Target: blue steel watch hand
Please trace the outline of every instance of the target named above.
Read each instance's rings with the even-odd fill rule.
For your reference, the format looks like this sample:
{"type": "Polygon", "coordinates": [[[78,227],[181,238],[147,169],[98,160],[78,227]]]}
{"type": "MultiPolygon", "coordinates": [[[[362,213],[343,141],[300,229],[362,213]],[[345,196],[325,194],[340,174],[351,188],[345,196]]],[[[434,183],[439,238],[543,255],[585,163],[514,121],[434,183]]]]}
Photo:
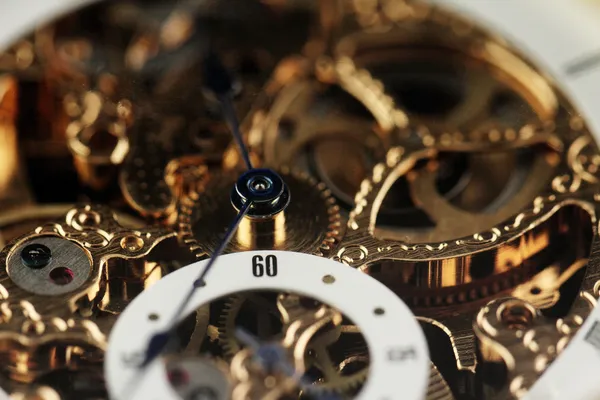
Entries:
{"type": "MultiPolygon", "coordinates": [[[[166,329],[157,333],[152,336],[144,353],[142,361],[138,367],[136,378],[141,378],[149,364],[165,351],[169,344],[173,343],[177,338],[176,332],[177,324],[181,315],[185,310],[196,291],[205,284],[205,278],[231,240],[241,222],[253,205],[252,199],[239,205],[237,214],[228,229],[223,239],[212,255],[210,259],[173,315],[166,329]]],[[[222,64],[217,56],[210,51],[203,65],[208,90],[212,91],[220,102],[224,118],[227,123],[238,146],[241,155],[250,171],[253,168],[239,129],[239,123],[233,103],[233,81],[230,74],[222,64]]],[[[135,392],[139,379],[134,379],[131,385],[126,386],[126,394],[123,399],[129,399],[135,392]]]]}
{"type": "Polygon", "coordinates": [[[297,382],[299,388],[308,393],[311,393],[311,397],[315,400],[342,400],[339,396],[333,393],[315,393],[313,386],[304,375],[299,375],[286,357],[284,349],[278,344],[266,344],[262,343],[250,333],[243,328],[237,327],[235,333],[236,338],[241,342],[253,350],[254,355],[266,370],[279,370],[297,382]]]}
{"type": "Polygon", "coordinates": [[[224,119],[228,125],[241,155],[248,170],[253,169],[248,150],[243,140],[240,130],[239,121],[236,115],[235,108],[233,102],[233,90],[234,84],[232,76],[223,65],[218,56],[210,50],[204,64],[204,75],[207,81],[206,85],[209,90],[214,93],[219,101],[224,119]]]}

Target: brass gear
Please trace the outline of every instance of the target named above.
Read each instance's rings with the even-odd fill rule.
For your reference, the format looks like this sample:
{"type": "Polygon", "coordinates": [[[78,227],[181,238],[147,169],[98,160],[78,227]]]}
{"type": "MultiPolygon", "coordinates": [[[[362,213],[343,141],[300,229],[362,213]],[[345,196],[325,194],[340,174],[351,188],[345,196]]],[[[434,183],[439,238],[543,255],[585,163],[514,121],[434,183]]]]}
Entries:
{"type": "MultiPolygon", "coordinates": [[[[275,319],[281,322],[282,317],[276,305],[258,293],[244,293],[231,296],[226,300],[221,312],[218,323],[219,341],[227,359],[231,359],[243,349],[235,336],[235,330],[238,325],[237,319],[245,305],[252,303],[256,304],[256,317],[259,331],[257,335],[261,340],[275,340],[281,336],[281,326],[270,326],[269,319],[275,319]]],[[[311,387],[310,394],[330,392],[341,393],[350,393],[358,388],[366,381],[368,374],[369,353],[365,342],[345,349],[341,361],[331,362],[330,357],[325,357],[324,361],[331,364],[326,367],[319,364],[319,350],[311,350],[307,356],[308,365],[316,366],[320,370],[327,370],[327,377],[320,378],[315,381],[315,385],[311,387]],[[358,370],[354,370],[356,364],[362,364],[358,370]],[[349,374],[345,374],[345,369],[353,369],[349,374]]],[[[334,342],[345,332],[341,329],[336,332],[328,332],[321,335],[317,340],[324,347],[334,342]]],[[[348,332],[359,334],[358,330],[352,330],[348,332]]],[[[247,317],[249,313],[245,312],[243,316],[247,317]]]]}
{"type": "MultiPolygon", "coordinates": [[[[342,207],[351,208],[355,194],[362,180],[377,161],[383,157],[388,146],[385,132],[381,132],[379,126],[366,107],[336,83],[327,82],[325,78],[303,71],[298,73],[302,78],[297,77],[286,83],[262,102],[267,105],[255,111],[247,126],[249,147],[259,160],[261,165],[276,168],[288,165],[307,173],[326,183],[342,207]],[[323,118],[323,110],[329,110],[328,118],[323,118]]],[[[281,64],[280,69],[291,68],[290,64],[300,64],[295,68],[302,70],[306,60],[293,59],[281,64]]],[[[230,161],[240,163],[236,148],[231,146],[228,152],[230,161]]]]}
{"type": "Polygon", "coordinates": [[[369,356],[368,355],[368,349],[364,348],[358,348],[351,351],[347,351],[346,357],[340,362],[335,364],[333,367],[336,374],[328,379],[321,378],[310,390],[310,394],[327,392],[346,393],[357,390],[366,380],[369,372],[368,367],[360,367],[358,370],[344,376],[344,370],[355,363],[368,365],[369,356]]]}
{"type": "MultiPolygon", "coordinates": [[[[330,255],[342,236],[340,210],[326,185],[302,173],[292,172],[284,168],[278,171],[291,192],[291,200],[289,206],[278,216],[266,223],[259,222],[255,225],[247,219],[243,221],[225,251],[232,252],[263,249],[294,251],[324,256],[330,255]]],[[[236,211],[230,203],[230,192],[237,179],[237,175],[232,172],[208,172],[208,179],[201,179],[203,188],[196,193],[188,193],[180,198],[177,221],[179,238],[187,245],[197,258],[202,258],[213,251],[236,211]]]]}
{"type": "MultiPolygon", "coordinates": [[[[261,316],[257,315],[257,319],[261,319],[263,323],[271,317],[276,318],[281,324],[281,316],[275,304],[272,304],[262,297],[253,295],[249,293],[244,293],[231,296],[226,300],[219,318],[219,324],[218,328],[219,334],[219,342],[224,351],[225,357],[231,359],[243,348],[235,337],[236,319],[243,306],[249,302],[260,303],[261,308],[257,308],[257,312],[263,312],[268,314],[261,316]]],[[[262,340],[275,338],[280,332],[281,325],[276,329],[270,329],[270,324],[267,322],[262,324],[264,330],[258,333],[258,338],[262,340]]]]}
{"type": "Polygon", "coordinates": [[[431,362],[430,367],[429,383],[426,400],[455,400],[454,396],[448,385],[448,384],[435,365],[431,362]]]}

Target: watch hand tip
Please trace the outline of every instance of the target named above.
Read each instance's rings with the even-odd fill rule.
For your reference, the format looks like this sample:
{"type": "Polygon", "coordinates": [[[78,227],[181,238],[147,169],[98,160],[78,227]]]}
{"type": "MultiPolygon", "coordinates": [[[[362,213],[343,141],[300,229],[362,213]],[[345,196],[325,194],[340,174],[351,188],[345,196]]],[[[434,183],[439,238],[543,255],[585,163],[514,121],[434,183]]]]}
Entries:
{"type": "Polygon", "coordinates": [[[223,95],[230,94],[233,90],[234,83],[230,74],[224,66],[215,52],[209,52],[204,62],[203,71],[206,82],[205,83],[208,88],[217,95],[223,95]]]}

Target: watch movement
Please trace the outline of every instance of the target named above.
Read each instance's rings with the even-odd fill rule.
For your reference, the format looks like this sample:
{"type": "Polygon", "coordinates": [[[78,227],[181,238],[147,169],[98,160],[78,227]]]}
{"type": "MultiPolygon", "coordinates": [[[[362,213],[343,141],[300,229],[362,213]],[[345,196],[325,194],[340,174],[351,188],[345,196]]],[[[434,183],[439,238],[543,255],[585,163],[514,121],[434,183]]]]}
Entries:
{"type": "Polygon", "coordinates": [[[600,205],[600,4],[595,0],[247,0],[24,0],[0,5],[0,398],[15,400],[507,400],[593,400],[600,397],[600,306],[600,270],[598,220],[600,205]]]}

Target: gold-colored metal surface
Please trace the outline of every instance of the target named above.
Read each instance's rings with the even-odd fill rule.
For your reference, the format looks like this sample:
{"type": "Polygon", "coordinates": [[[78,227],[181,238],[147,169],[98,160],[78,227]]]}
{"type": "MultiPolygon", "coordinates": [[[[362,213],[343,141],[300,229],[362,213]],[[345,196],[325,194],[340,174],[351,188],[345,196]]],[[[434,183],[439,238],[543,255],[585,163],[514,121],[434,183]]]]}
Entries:
{"type": "MultiPolygon", "coordinates": [[[[331,327],[327,333],[323,332],[312,340],[310,346],[310,351],[307,358],[311,368],[321,371],[321,377],[317,379],[314,390],[323,392],[332,391],[340,393],[351,393],[359,389],[367,378],[369,359],[368,349],[357,327],[345,321],[331,327]]],[[[226,300],[218,322],[219,338],[225,357],[232,358],[245,347],[235,336],[235,329],[240,326],[255,331],[257,338],[263,341],[273,340],[281,337],[285,324],[285,314],[282,314],[272,295],[261,293],[237,294],[226,300]]],[[[304,304],[310,304],[305,299],[304,304]]]]}
{"type": "MultiPolygon", "coordinates": [[[[280,172],[291,194],[289,206],[271,219],[244,218],[225,252],[274,249],[304,252],[331,258],[380,280],[411,308],[426,334],[432,359],[427,400],[521,398],[566,346],[598,300],[600,284],[600,244],[597,221],[600,199],[600,150],[578,109],[546,74],[506,40],[454,12],[418,0],[276,1],[242,0],[128,1],[95,3],[38,28],[0,54],[0,312],[0,386],[17,399],[76,400],[107,397],[102,368],[109,333],[117,318],[134,297],[170,272],[212,255],[235,214],[230,193],[245,165],[221,109],[222,97],[208,89],[206,62],[215,54],[230,74],[234,89],[229,94],[252,165],[280,172]],[[33,269],[21,255],[30,243],[50,248],[53,262],[33,269]]],[[[333,391],[351,399],[367,380],[370,350],[357,328],[339,311],[292,294],[252,293],[241,293],[204,305],[180,324],[181,347],[167,369],[180,362],[215,372],[235,399],[288,399],[333,391]],[[311,372],[312,391],[301,393],[297,380],[260,368],[254,353],[235,336],[239,326],[278,346],[297,373],[311,372]]],[[[188,387],[175,388],[183,397],[188,387]]]]}
{"type": "MultiPolygon", "coordinates": [[[[283,170],[281,174],[289,189],[293,194],[288,207],[273,219],[255,221],[245,217],[225,252],[271,249],[296,251],[322,255],[330,253],[335,247],[341,235],[341,220],[338,206],[326,186],[305,175],[293,173],[283,170]]],[[[178,208],[178,236],[198,258],[211,253],[218,244],[230,221],[234,218],[236,211],[229,203],[231,190],[237,179],[237,175],[230,173],[212,173],[207,170],[208,176],[198,177],[191,173],[197,183],[185,183],[191,189],[181,196],[178,208]]],[[[174,178],[173,181],[182,181],[183,179],[174,178]]]]}
{"type": "Polygon", "coordinates": [[[203,306],[178,325],[179,345],[173,349],[167,360],[167,370],[184,369],[189,377],[186,384],[178,385],[176,377],[171,383],[176,391],[185,391],[187,387],[203,387],[205,376],[189,374],[190,370],[203,367],[208,361],[221,372],[222,377],[231,383],[232,399],[245,399],[264,398],[290,398],[301,394],[301,398],[310,399],[329,394],[335,394],[343,399],[350,398],[359,391],[366,379],[369,369],[369,350],[359,328],[338,311],[311,298],[288,293],[264,292],[239,292],[231,296],[215,300],[203,306]],[[244,342],[239,336],[239,330],[252,337],[262,345],[281,352],[280,365],[268,370],[257,359],[256,349],[244,342]],[[301,375],[312,384],[309,389],[302,389],[297,379],[301,375]],[[289,367],[296,371],[291,377],[289,367]],[[185,362],[189,367],[183,368],[185,362]]]}
{"type": "MultiPolygon", "coordinates": [[[[49,290],[42,296],[35,294],[37,290],[26,290],[27,281],[23,281],[20,287],[11,277],[9,267],[2,270],[0,279],[1,311],[3,328],[0,332],[0,340],[3,344],[1,355],[12,379],[27,382],[57,367],[75,367],[81,357],[99,358],[106,346],[106,337],[114,320],[110,315],[114,310],[113,304],[118,298],[123,289],[113,288],[117,280],[122,288],[126,285],[120,271],[125,263],[128,270],[137,259],[144,263],[144,259],[158,244],[176,234],[156,228],[146,228],[139,230],[121,227],[116,221],[112,212],[106,207],[83,206],[71,208],[61,220],[41,225],[23,236],[13,239],[3,250],[0,256],[4,265],[9,264],[11,259],[20,258],[21,254],[17,251],[25,243],[45,242],[49,240],[62,241],[83,254],[83,258],[79,257],[61,260],[60,256],[47,273],[50,279],[49,285],[58,288],[55,292],[49,290]],[[58,269],[68,271],[75,286],[66,291],[62,290],[63,282],[53,280],[52,271],[58,269]],[[80,280],[75,274],[85,274],[80,280]],[[77,260],[85,265],[72,264],[77,260]]],[[[15,263],[12,274],[27,268],[25,264],[15,263]]],[[[149,280],[138,277],[142,285],[150,285],[149,280]]]]}
{"type": "MultiPolygon", "coordinates": [[[[549,365],[565,348],[596,304],[596,299],[588,293],[582,292],[575,300],[574,310],[558,320],[545,319],[537,308],[528,303],[518,299],[500,299],[490,302],[478,313],[474,326],[480,348],[482,373],[488,375],[494,373],[493,365],[502,360],[507,368],[506,386],[501,389],[502,393],[493,393],[501,398],[512,397],[522,397],[549,365]]],[[[482,379],[494,380],[494,377],[486,376],[482,379]]]]}
{"type": "MultiPolygon", "coordinates": [[[[494,119],[492,103],[488,100],[477,100],[482,108],[469,119],[446,113],[444,118],[406,114],[410,122],[396,127],[398,138],[382,162],[375,166],[370,177],[362,182],[354,210],[350,213],[347,231],[335,259],[365,271],[385,283],[409,303],[420,318],[448,334],[455,360],[446,360],[455,370],[475,372],[476,365],[474,337],[470,330],[470,322],[484,300],[507,294],[520,283],[527,281],[543,268],[559,264],[559,275],[569,264],[588,254],[591,244],[596,207],[594,197],[596,190],[595,161],[596,147],[591,145],[590,134],[578,118],[571,117],[570,105],[530,67],[483,33],[468,29],[468,36],[448,30],[450,18],[431,21],[447,34],[438,37],[436,46],[468,50],[473,58],[489,65],[486,72],[493,78],[500,77],[486,97],[510,82],[516,101],[512,106],[522,108],[518,101],[530,104],[532,113],[523,120],[512,118],[509,112],[494,119]],[[484,123],[477,122],[480,114],[485,111],[484,123]],[[395,213],[388,209],[394,205],[398,208],[395,213]],[[493,72],[501,63],[502,71],[493,72]]],[[[387,109],[390,114],[401,106],[401,94],[395,96],[397,103],[390,102],[389,85],[382,79],[363,86],[360,96],[381,99],[376,109],[387,109]]],[[[349,37],[342,48],[349,48],[337,62],[342,71],[354,71],[363,66],[360,60],[350,60],[347,55],[357,55],[364,44],[360,38],[349,37]]],[[[379,45],[393,43],[394,38],[375,41],[372,34],[364,34],[379,45]]],[[[407,37],[396,32],[404,42],[407,37]]],[[[428,47],[432,45],[432,39],[427,38],[428,47]]]]}
{"type": "MultiPolygon", "coordinates": [[[[291,59],[280,64],[265,92],[265,98],[258,101],[263,106],[253,111],[247,128],[249,145],[265,166],[279,168],[292,165],[328,184],[337,199],[349,208],[361,181],[377,159],[383,157],[386,144],[386,138],[365,106],[340,87],[339,83],[324,82],[319,79],[319,75],[311,75],[306,59],[291,59]],[[325,112],[329,117],[325,119],[321,118],[325,112]]],[[[235,158],[235,148],[231,148],[227,162],[232,163],[235,158]]]]}
{"type": "Polygon", "coordinates": [[[454,397],[450,388],[447,383],[441,375],[436,366],[432,363],[430,367],[429,385],[426,400],[454,400],[454,397]]]}
{"type": "MultiPolygon", "coordinates": [[[[316,367],[320,369],[323,375],[322,379],[303,394],[310,396],[326,391],[335,391],[342,394],[356,389],[368,372],[368,365],[352,377],[344,377],[342,369],[336,370],[329,355],[327,347],[334,344],[344,330],[342,326],[343,316],[337,311],[318,303],[310,305],[310,299],[304,299],[299,296],[291,294],[280,294],[277,298],[277,306],[282,318],[282,328],[279,345],[286,358],[285,362],[290,364],[298,376],[302,376],[304,372],[316,367]],[[354,379],[355,386],[349,384],[350,379],[354,379]]],[[[274,385],[268,385],[263,372],[251,362],[252,351],[247,348],[237,350],[231,361],[231,371],[236,382],[233,392],[232,399],[252,399],[256,398],[271,399],[285,398],[294,392],[299,390],[299,383],[286,374],[272,376],[278,383],[274,385]]],[[[368,358],[368,352],[363,356],[368,358]]]]}

